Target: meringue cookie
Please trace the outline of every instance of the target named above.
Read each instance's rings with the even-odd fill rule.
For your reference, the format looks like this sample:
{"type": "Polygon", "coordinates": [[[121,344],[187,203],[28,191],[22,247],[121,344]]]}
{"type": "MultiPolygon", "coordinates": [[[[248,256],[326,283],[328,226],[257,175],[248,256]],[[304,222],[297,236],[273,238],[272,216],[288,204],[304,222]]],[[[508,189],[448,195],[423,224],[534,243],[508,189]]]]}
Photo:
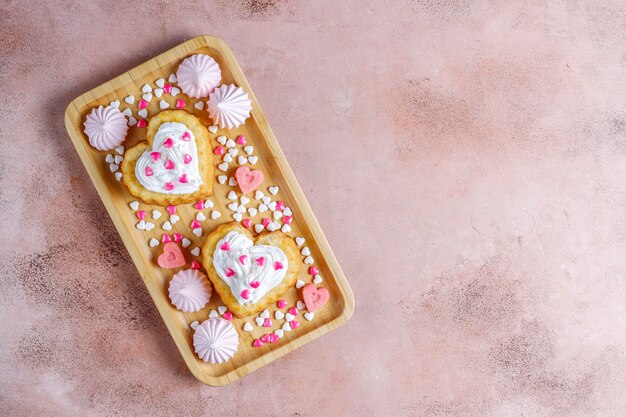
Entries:
{"type": "Polygon", "coordinates": [[[229,85],[223,85],[213,91],[209,96],[208,107],[209,114],[213,121],[222,128],[232,129],[237,127],[244,123],[246,119],[250,116],[251,106],[251,101],[245,91],[240,87],[231,84],[229,85]]]}
{"type": "Polygon", "coordinates": [[[98,108],[94,108],[90,114],[86,118],[84,125],[84,133],[88,136],[90,145],[95,148],[102,151],[106,150],[110,150],[120,146],[125,139],[128,129],[127,119],[124,115],[118,108],[111,106],[99,106],[98,108]]]}
{"type": "Polygon", "coordinates": [[[216,364],[224,362],[232,358],[237,351],[239,343],[238,338],[238,333],[230,321],[217,317],[206,320],[196,328],[193,338],[193,343],[195,351],[202,360],[209,363],[216,364]]]}
{"type": "Polygon", "coordinates": [[[178,85],[184,93],[191,97],[198,98],[208,97],[211,92],[218,86],[221,80],[221,71],[218,65],[214,59],[207,55],[201,54],[197,54],[189,57],[182,61],[178,68],[176,75],[178,80],[178,85]]]}
{"type": "Polygon", "coordinates": [[[178,309],[184,312],[196,312],[202,309],[209,302],[212,292],[211,286],[206,276],[197,270],[191,269],[179,271],[171,280],[169,286],[169,297],[173,305],[178,309]]]}

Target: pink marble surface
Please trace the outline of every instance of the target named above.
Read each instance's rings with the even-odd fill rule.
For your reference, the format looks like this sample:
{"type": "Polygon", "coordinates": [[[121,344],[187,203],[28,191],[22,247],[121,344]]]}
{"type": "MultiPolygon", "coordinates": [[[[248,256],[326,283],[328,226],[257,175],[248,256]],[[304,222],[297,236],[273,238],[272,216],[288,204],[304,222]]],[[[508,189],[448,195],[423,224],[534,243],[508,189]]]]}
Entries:
{"type": "Polygon", "coordinates": [[[0,245],[0,414],[4,416],[88,416],[135,415],[166,416],[626,416],[626,255],[626,5],[619,1],[526,2],[225,0],[213,2],[12,1],[0,3],[0,143],[0,223],[3,236],[0,245]],[[231,44],[354,290],[358,309],[349,324],[225,388],[203,386],[189,374],[66,135],[62,114],[70,99],[190,37],[204,33],[216,34],[231,44]]]}

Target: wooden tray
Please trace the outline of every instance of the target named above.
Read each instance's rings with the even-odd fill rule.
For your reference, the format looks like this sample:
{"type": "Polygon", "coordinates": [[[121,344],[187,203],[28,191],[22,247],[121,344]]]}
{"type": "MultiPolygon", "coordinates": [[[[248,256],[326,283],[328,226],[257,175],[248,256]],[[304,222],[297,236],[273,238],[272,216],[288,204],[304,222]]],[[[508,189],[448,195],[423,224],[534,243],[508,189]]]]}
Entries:
{"type": "MultiPolygon", "coordinates": [[[[182,356],[193,375],[205,384],[217,386],[229,383],[251,372],[345,323],[353,315],[354,299],[350,288],[305,198],[251,89],[229,47],[221,40],[212,36],[200,36],[187,41],[73,100],[65,112],[65,125],[79,155],[182,356]],[[218,132],[234,139],[239,134],[245,135],[259,159],[254,168],[262,170],[266,177],[261,190],[268,196],[267,186],[276,185],[281,189],[273,200],[283,200],[293,211],[292,236],[303,236],[323,279],[322,285],[330,291],[330,300],[309,323],[299,314],[300,327],[287,333],[276,343],[257,348],[252,347],[253,340],[269,330],[254,324],[254,316],[244,319],[233,319],[233,323],[239,334],[239,350],[230,361],[217,365],[206,364],[193,353],[191,322],[206,320],[210,311],[222,303],[215,291],[209,306],[197,313],[183,313],[172,307],[167,294],[167,285],[174,271],[160,269],[154,260],[162,251],[162,245],[152,248],[147,244],[150,238],[160,239],[163,234],[179,232],[193,242],[187,249],[202,245],[207,234],[220,224],[232,221],[232,212],[225,206],[230,202],[226,198],[228,191],[235,188],[215,182],[215,193],[211,199],[223,216],[211,221],[210,210],[205,210],[208,219],[203,224],[203,237],[194,237],[189,227],[197,212],[190,204],[178,206],[178,214],[181,218],[170,231],[164,231],[161,226],[169,217],[164,208],[140,203],[141,208],[150,214],[153,209],[159,209],[163,215],[157,220],[150,220],[157,226],[149,232],[136,230],[137,217],[129,207],[130,202],[136,200],[114,176],[105,160],[107,152],[100,152],[92,148],[82,131],[85,118],[92,108],[116,100],[121,101],[120,109],[131,108],[135,118],[142,86],[147,83],[155,88],[154,82],[161,77],[167,79],[185,57],[197,53],[209,54],[217,61],[222,71],[222,83],[239,85],[247,91],[252,101],[252,115],[241,128],[218,132]],[[241,330],[245,321],[250,322],[255,329],[250,334],[241,330]],[[124,103],[124,97],[133,94],[137,100],[131,105],[124,103]]],[[[163,95],[173,108],[175,99],[182,98],[188,103],[184,110],[195,113],[207,127],[212,124],[206,110],[199,111],[191,105],[197,101],[182,94],[176,97],[163,95]]],[[[135,126],[130,128],[125,144],[126,149],[145,139],[145,130],[135,126]]],[[[283,298],[293,307],[300,293],[292,287],[283,298]]],[[[159,112],[159,98],[154,97],[148,106],[149,117],[159,112]]],[[[313,278],[307,273],[308,265],[303,265],[300,279],[308,283],[313,278]]],[[[224,174],[216,168],[222,159],[214,155],[215,176],[224,174]]],[[[259,223],[270,211],[254,216],[253,224],[259,223]]],[[[279,327],[273,317],[275,306],[271,307],[273,330],[279,327]]],[[[232,175],[237,163],[231,163],[228,174],[232,175]]],[[[259,204],[252,198],[248,208],[259,204]]],[[[218,144],[212,138],[212,148],[218,144]]],[[[186,257],[192,259],[187,250],[186,257]]]]}

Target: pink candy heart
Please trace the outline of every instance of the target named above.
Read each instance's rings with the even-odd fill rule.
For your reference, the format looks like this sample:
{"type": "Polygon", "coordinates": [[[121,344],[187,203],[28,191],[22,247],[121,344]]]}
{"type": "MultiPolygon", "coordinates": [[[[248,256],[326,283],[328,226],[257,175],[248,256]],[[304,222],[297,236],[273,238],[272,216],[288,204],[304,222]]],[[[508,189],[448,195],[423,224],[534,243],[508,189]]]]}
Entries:
{"type": "Polygon", "coordinates": [[[137,127],[141,128],[145,128],[147,126],[147,122],[143,119],[139,119],[137,123],[137,127]]]}
{"type": "Polygon", "coordinates": [[[168,138],[164,141],[163,146],[166,148],[171,148],[173,145],[173,140],[170,136],[170,138],[168,138]]]}
{"type": "Polygon", "coordinates": [[[257,339],[256,338],[253,342],[253,347],[258,348],[263,346],[263,342],[261,340],[257,339]]]}
{"type": "Polygon", "coordinates": [[[146,166],[145,171],[146,176],[152,176],[154,173],[152,169],[153,168],[147,167],[146,166]]]}
{"type": "Polygon", "coordinates": [[[140,109],[144,109],[148,107],[148,102],[146,100],[142,99],[140,99],[138,103],[138,108],[140,109]]]}
{"type": "Polygon", "coordinates": [[[201,223],[197,220],[193,220],[191,224],[191,229],[201,228],[201,223]]]}
{"type": "Polygon", "coordinates": [[[164,245],[164,250],[162,254],[158,257],[157,261],[158,265],[164,268],[169,269],[181,267],[185,265],[186,261],[183,254],[177,243],[169,242],[164,245]]]}
{"type": "Polygon", "coordinates": [[[222,317],[227,320],[232,320],[233,316],[234,315],[230,312],[228,311],[224,313],[222,317]]]}
{"type": "Polygon", "coordinates": [[[199,261],[193,260],[191,264],[191,269],[198,270],[200,268],[200,264],[197,262],[199,261]]]}
{"type": "Polygon", "coordinates": [[[258,266],[263,266],[264,264],[265,259],[264,257],[260,257],[256,259],[255,262],[258,266]]]}
{"type": "Polygon", "coordinates": [[[174,189],[174,184],[171,182],[166,182],[164,186],[164,189],[168,191],[170,191],[174,189]]]}
{"type": "Polygon", "coordinates": [[[168,214],[172,215],[176,213],[176,206],[170,205],[166,207],[166,210],[170,213],[168,214]]]}
{"type": "Polygon", "coordinates": [[[164,234],[162,237],[162,241],[163,243],[167,243],[171,242],[171,238],[168,234],[164,234]]]}
{"type": "Polygon", "coordinates": [[[259,287],[260,286],[260,282],[258,281],[254,281],[250,283],[250,286],[255,289],[259,287]]]}
{"type": "Polygon", "coordinates": [[[164,168],[170,170],[175,168],[175,165],[173,161],[168,159],[164,164],[164,168]]]}
{"type": "Polygon", "coordinates": [[[176,242],[180,242],[183,238],[182,234],[178,233],[174,233],[173,236],[174,241],[176,242]]]}
{"type": "Polygon", "coordinates": [[[201,200],[194,203],[193,207],[197,209],[198,210],[202,210],[204,208],[204,204],[201,200]]]}
{"type": "Polygon", "coordinates": [[[235,173],[235,177],[240,188],[243,194],[247,194],[257,188],[262,183],[264,178],[263,173],[259,170],[251,170],[245,166],[240,166],[235,173]]]}
{"type": "Polygon", "coordinates": [[[319,274],[319,270],[315,266],[311,266],[308,271],[310,275],[315,275],[319,274]]]}
{"type": "Polygon", "coordinates": [[[277,301],[277,307],[280,309],[282,309],[287,306],[287,301],[281,299],[277,301]]]}
{"type": "Polygon", "coordinates": [[[188,183],[188,181],[187,174],[182,174],[179,179],[179,182],[182,183],[188,183]]]}
{"type": "Polygon", "coordinates": [[[180,109],[184,108],[186,104],[184,100],[180,99],[177,99],[175,103],[175,107],[178,109],[180,109]]]}
{"type": "Polygon", "coordinates": [[[246,144],[246,140],[245,136],[241,135],[239,135],[236,140],[236,143],[240,145],[244,145],[246,144]]]}
{"type": "Polygon", "coordinates": [[[223,146],[219,145],[214,149],[213,153],[219,156],[220,156],[224,154],[224,150],[223,146]]]}
{"type": "Polygon", "coordinates": [[[155,151],[156,152],[151,152],[150,155],[153,160],[155,162],[159,160],[161,154],[160,153],[155,151]]]}
{"type": "Polygon", "coordinates": [[[171,94],[172,89],[172,85],[170,84],[168,84],[164,86],[163,89],[167,94],[171,94]]]}
{"type": "Polygon", "coordinates": [[[329,299],[330,294],[327,289],[322,287],[318,288],[313,284],[310,283],[305,285],[302,289],[302,297],[308,311],[312,312],[316,311],[324,306],[329,299]]]}
{"type": "Polygon", "coordinates": [[[242,225],[246,228],[250,228],[252,223],[252,220],[248,218],[242,221],[242,225]]]}
{"type": "Polygon", "coordinates": [[[189,164],[192,160],[192,156],[188,154],[185,154],[183,159],[185,164],[189,164]]]}

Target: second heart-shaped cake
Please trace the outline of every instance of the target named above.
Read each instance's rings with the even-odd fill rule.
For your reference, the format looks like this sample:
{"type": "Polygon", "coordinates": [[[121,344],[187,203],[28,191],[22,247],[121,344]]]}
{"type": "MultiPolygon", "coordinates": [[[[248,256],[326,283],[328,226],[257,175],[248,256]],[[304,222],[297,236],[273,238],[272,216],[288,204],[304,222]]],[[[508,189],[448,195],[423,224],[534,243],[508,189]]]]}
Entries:
{"type": "Polygon", "coordinates": [[[218,294],[231,312],[240,317],[244,317],[259,312],[280,298],[296,281],[301,269],[300,255],[296,244],[292,238],[279,231],[262,233],[254,237],[250,231],[238,223],[234,222],[221,225],[208,235],[202,249],[203,265],[218,294]]]}
{"type": "Polygon", "coordinates": [[[182,110],[165,110],[150,118],[146,133],[148,141],[140,143],[126,151],[122,165],[122,180],[132,195],[147,203],[165,206],[194,202],[210,196],[213,190],[213,161],[210,149],[209,132],[197,117],[182,110]]]}

